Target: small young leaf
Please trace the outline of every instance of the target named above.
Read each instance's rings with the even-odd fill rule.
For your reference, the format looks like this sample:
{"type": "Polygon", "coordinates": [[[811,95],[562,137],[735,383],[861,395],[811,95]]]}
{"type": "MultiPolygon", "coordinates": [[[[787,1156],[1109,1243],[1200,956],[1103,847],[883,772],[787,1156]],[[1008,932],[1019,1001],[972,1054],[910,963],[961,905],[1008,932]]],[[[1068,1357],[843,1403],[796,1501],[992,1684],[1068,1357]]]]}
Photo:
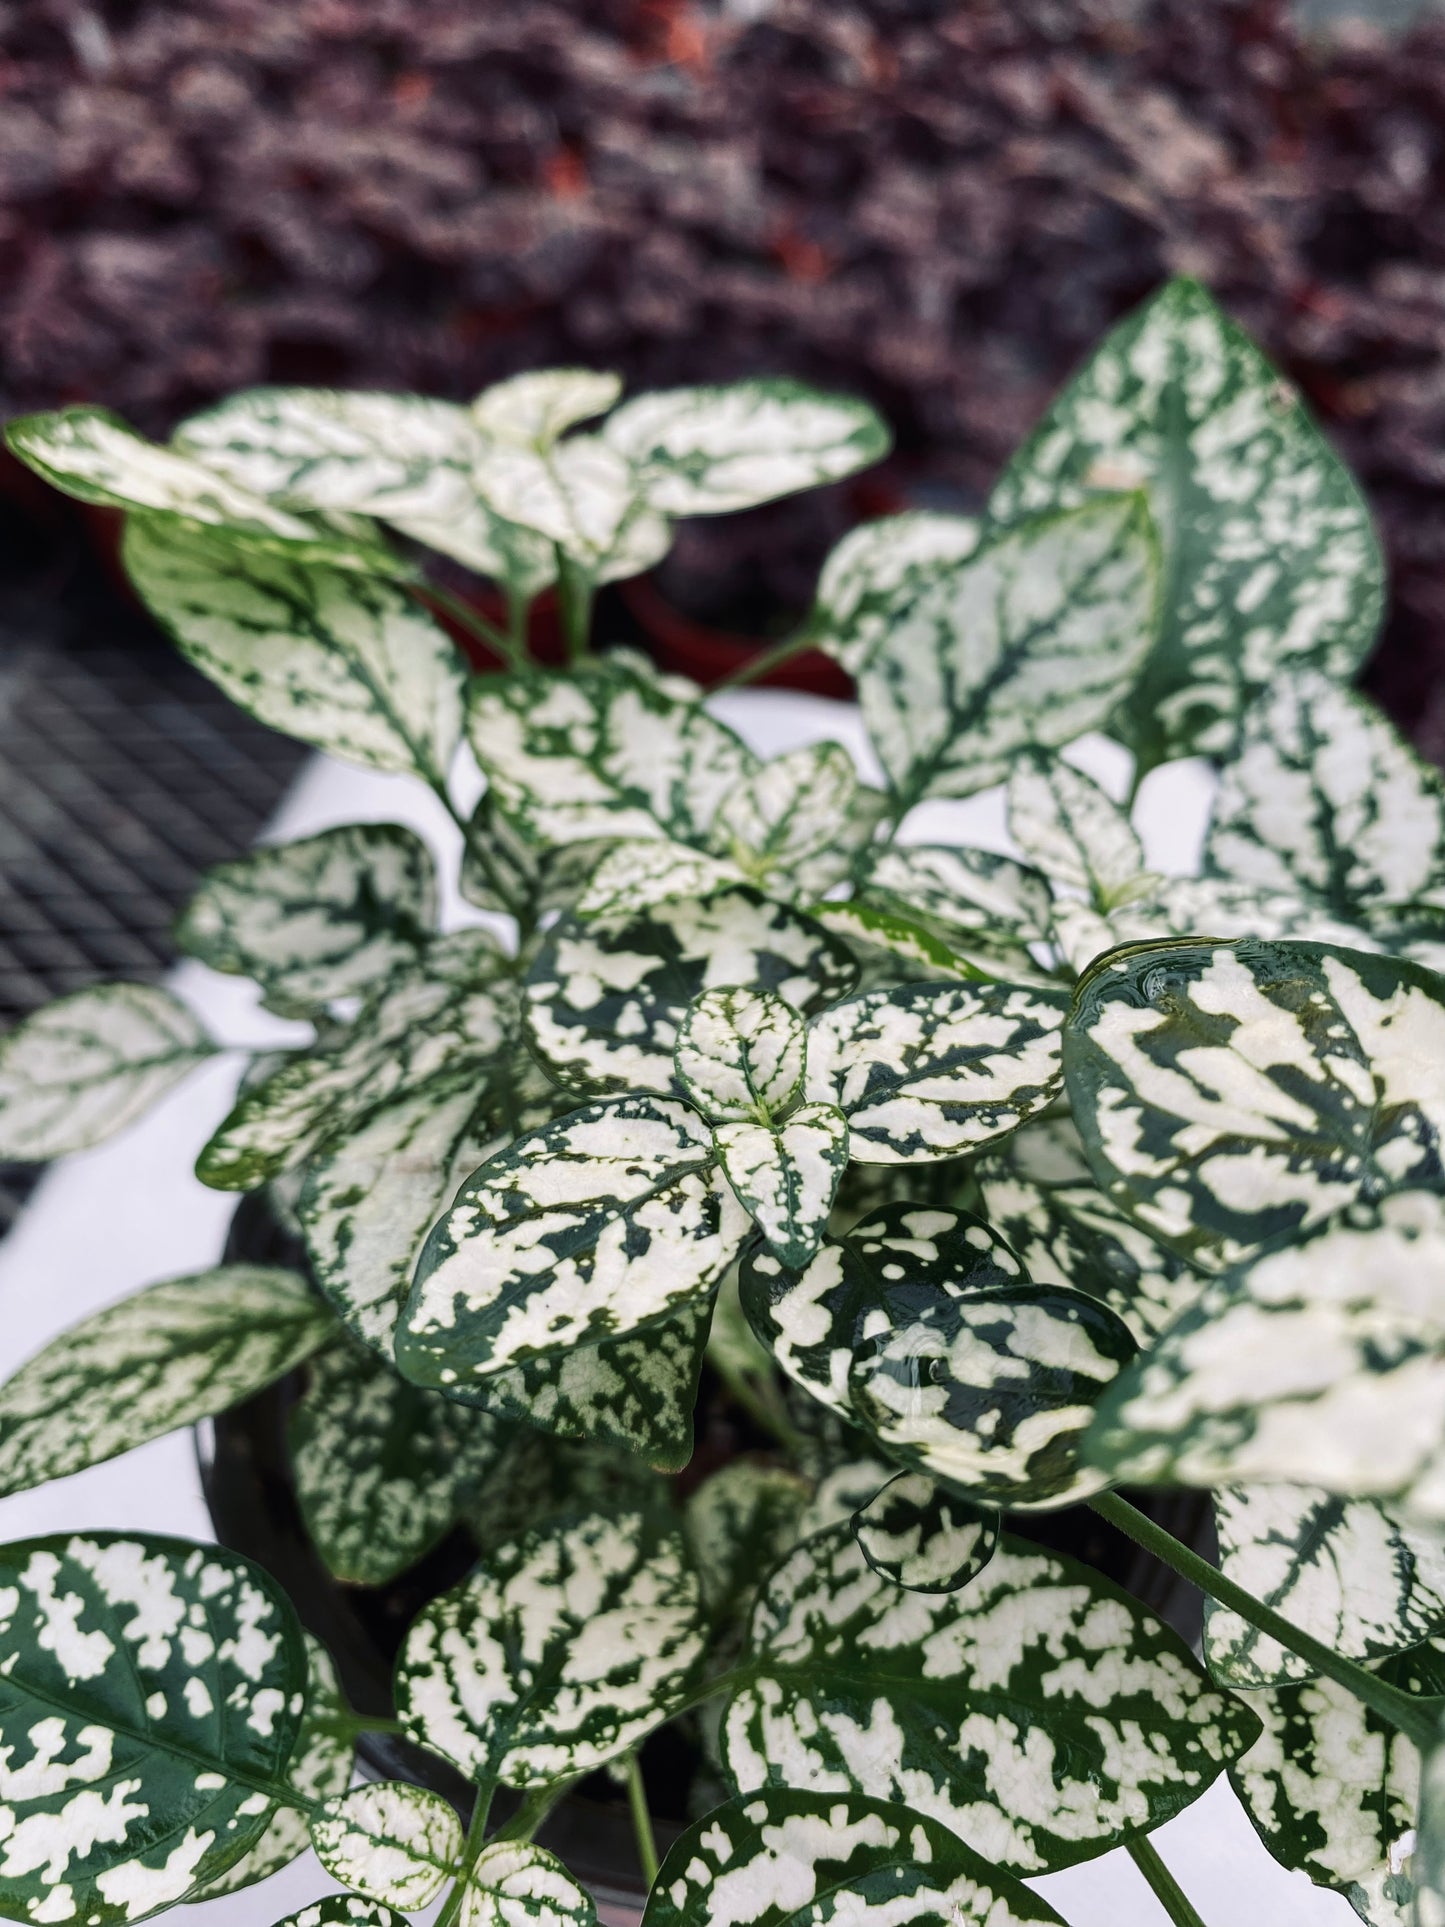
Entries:
{"type": "Polygon", "coordinates": [[[906,1590],[928,1593],[949,1593],[959,1590],[984,1569],[996,1550],[1000,1525],[998,1512],[964,1499],[923,1473],[904,1473],[889,1482],[852,1516],[851,1527],[868,1568],[906,1590]]]}
{"type": "Polygon", "coordinates": [[[306,1014],[338,998],[366,993],[399,968],[417,965],[419,948],[435,929],[437,880],[430,851],[412,831],[392,824],[357,824],[334,829],[289,844],[265,847],[209,870],[176,927],[176,942],[185,953],[225,972],[253,977],[261,984],[271,1007],[306,1014]]]}
{"type": "Polygon", "coordinates": [[[407,1927],[405,1920],[392,1909],[379,1902],[351,1894],[336,1893],[325,1897],[276,1923],[276,1927],[407,1927]]]}
{"type": "Polygon", "coordinates": [[[1242,1703],[1214,1692],[1184,1642],[1121,1590],[1089,1568],[1003,1535],[991,1562],[961,1592],[902,1594],[891,1580],[871,1572],[846,1522],[805,1541],[771,1577],[752,1622],[757,1678],[734,1694],[722,1721],[727,1767],[741,1793],[787,1784],[799,1790],[897,1800],[964,1839],[992,1865],[1023,1873],[1051,1871],[1085,1860],[1158,1825],[1191,1803],[1258,1734],[1258,1723],[1242,1703]]]}
{"type": "Polygon", "coordinates": [[[698,1575],[704,1609],[716,1628],[731,1625],[762,1579],[796,1542],[799,1521],[808,1499],[808,1484],[791,1470],[736,1458],[708,1477],[688,1499],[683,1516],[683,1531],[691,1562],[698,1575]]]}
{"type": "Polygon", "coordinates": [[[493,513],[533,531],[560,547],[594,580],[612,579],[620,552],[629,556],[620,573],[633,573],[633,560],[643,569],[666,552],[670,539],[666,525],[654,512],[656,505],[645,503],[633,467],[599,435],[580,435],[542,447],[497,440],[484,444],[473,466],[474,485],[493,513]]]}
{"type": "Polygon", "coordinates": [[[982,944],[941,938],[914,921],[858,899],[841,902],[827,901],[809,907],[809,914],[823,927],[844,940],[859,957],[861,986],[868,991],[916,981],[1000,981],[1012,984],[1057,987],[1057,980],[1040,970],[1026,950],[991,949],[982,944]]]}
{"type": "Polygon", "coordinates": [[[470,405],[472,417],[488,439],[544,450],[578,423],[607,412],[622,394],[622,379],[613,373],[580,368],[559,368],[525,372],[489,387],[476,396],[470,405]]]}
{"type": "Polygon", "coordinates": [[[681,899],[696,899],[748,881],[737,864],[670,840],[649,838],[615,843],[600,860],[577,899],[574,911],[579,919],[634,917],[650,908],[681,899]]]}
{"type": "Polygon", "coordinates": [[[690,1004],[678,1031],[675,1055],[677,1074],[686,1097],[711,1124],[729,1121],[766,1121],[786,1115],[801,1093],[806,1060],[805,1029],[798,1011],[775,995],[741,986],[706,991],[690,1004]]]}
{"type": "MultiPolygon", "coordinates": [[[[1213,1495],[1221,1568],[1234,1583],[1344,1658],[1372,1662],[1406,1650],[1445,1628],[1445,1537],[1439,1529],[1413,1524],[1372,1501],[1343,1499],[1316,1487],[1272,1486],[1221,1489],[1213,1495]]],[[[1204,1646],[1210,1673],[1220,1684],[1247,1689],[1308,1678],[1313,1668],[1236,1614],[1206,1600],[1204,1646]]]]}
{"type": "Polygon", "coordinates": [[[688,1568],[680,1535],[639,1510],[595,1513],[542,1529],[489,1554],[464,1584],[429,1604],[411,1628],[397,1665],[397,1712],[414,1738],[479,1782],[494,1774],[506,1784],[524,1789],[585,1772],[627,1751],[667,1717],[684,1696],[705,1649],[697,1581],[688,1568]]]}
{"type": "Polygon", "coordinates": [[[1356,485],[1310,420],[1295,393],[1197,282],[1177,279],[1118,326],[1056,402],[1003,474],[988,507],[997,522],[1093,500],[1099,490],[1147,488],[1167,563],[1161,638],[1125,708],[1131,739],[1153,764],[1169,756],[1227,752],[1240,714],[1281,668],[1308,661],[1345,682],[1368,653],[1380,618],[1384,570],[1369,515],[1356,485]]]}
{"type": "Polygon", "coordinates": [[[1061,761],[1033,751],[1018,757],[1008,778],[1008,828],[1026,857],[1055,882],[1087,892],[1095,908],[1102,912],[1146,894],[1156,879],[1145,871],[1142,846],[1127,817],[1090,778],[1061,761]]]}
{"type": "Polygon", "coordinates": [[[847,1120],[834,1105],[814,1103],[799,1107],[779,1126],[741,1121],[719,1124],[714,1131],[714,1142],[723,1170],[737,1198],[755,1220],[769,1250],[785,1265],[801,1266],[813,1255],[828,1221],[837,1187],[848,1158],[849,1133],[847,1120]]]}
{"type": "Polygon", "coordinates": [[[891,443],[888,430],[874,410],[863,401],[828,394],[794,381],[770,379],[648,393],[622,404],[607,420],[601,436],[637,473],[650,506],[667,514],[692,516],[736,511],[839,479],[882,458],[891,443]]]}
{"type": "Polygon", "coordinates": [[[188,1007],[158,986],[118,983],[84,988],[39,1009],[0,1040],[0,1158],[38,1162],[87,1148],[122,1130],[214,1051],[214,1046],[188,1007]]]}
{"type": "Polygon", "coordinates": [[[1157,544],[1143,497],[1110,497],[1067,514],[1046,516],[997,534],[966,561],[923,588],[859,671],[862,714],[898,807],[906,810],[926,796],[968,796],[1006,779],[1016,753],[1030,743],[1057,749],[1102,723],[1129,690],[1156,637],[1159,570],[1157,544]]]}
{"type": "Polygon", "coordinates": [[[126,522],[124,563],[138,594],[185,656],[240,706],[267,724],[350,762],[443,783],[461,735],[463,665],[444,630],[395,584],[238,547],[221,535],[134,516],[126,522]]]}
{"type": "Polygon", "coordinates": [[[1049,937],[1053,897],[1042,873],[988,850],[930,845],[891,845],[872,854],[860,893],[863,900],[934,928],[950,941],[958,938],[1010,951],[1049,937]]]}
{"type": "Polygon", "coordinates": [[[1026,1922],[1064,1925],[1051,1907],[1016,1880],[1000,1872],[948,1829],[903,1806],[847,1795],[768,1789],[730,1801],[687,1830],[668,1853],[647,1903],[641,1927],[845,1927],[890,1927],[900,1922],[947,1922],[950,1927],[1025,1927],[1026,1922]]]}
{"type": "Polygon", "coordinates": [[[1431,972],[1408,962],[1299,942],[1196,940],[1144,944],[1102,957],[1080,981],[1064,1031],[1064,1064],[1070,1100],[1097,1183],[1117,1206],[1200,1269],[1220,1270],[1317,1223],[1357,1198],[1368,1200],[1401,1188],[1445,1186],[1438,1141],[1445,1126],[1445,984],[1431,972]]]}
{"type": "Polygon", "coordinates": [[[851,531],[830,553],[823,566],[808,627],[820,648],[836,658],[849,673],[856,676],[920,590],[974,553],[981,536],[978,522],[970,518],[927,511],[911,511],[871,521],[851,531]]]}
{"type": "Polygon", "coordinates": [[[163,1538],[89,1533],[32,1540],[0,1548],[0,1627],[7,1655],[0,1691],[0,1756],[7,1764],[0,1790],[0,1912],[10,1919],[128,1921],[165,1908],[242,1860],[268,1830],[300,1730],[307,1674],[306,1647],[293,1607],[267,1574],[224,1549],[163,1538]]]}
{"type": "Polygon", "coordinates": [[[597,1907],[591,1895],[574,1880],[560,1860],[552,1853],[532,1843],[496,1840],[482,1849],[468,1870],[458,1927],[596,1927],[597,1907]]]}
{"type": "Polygon", "coordinates": [[[587,1106],[517,1141],[473,1173],[424,1247],[396,1349],[402,1371],[417,1383],[459,1389],[515,1363],[638,1331],[709,1295],[744,1240],[746,1221],[713,1172],[710,1133],[694,1111],[676,1102],[641,1095],[587,1106]]]}
{"type": "Polygon", "coordinates": [[[1060,1026],[1065,1003],[1061,993],[996,983],[912,985],[869,993],[825,1012],[810,1028],[806,1090],[810,1101],[837,1104],[849,1121],[852,1156],[866,1162],[901,1163],[953,1157],[999,1138],[1054,1100],[1061,1085],[1060,1026]]]}
{"type": "Polygon", "coordinates": [[[861,786],[850,754],[838,743],[826,742],[802,747],[763,764],[721,803],[714,831],[714,846],[766,887],[795,900],[820,896],[848,875],[858,853],[870,842],[887,806],[883,793],[861,786]]]}
{"type": "Polygon", "coordinates": [[[456,1868],[462,1845],[462,1829],[454,1809],[441,1795],[409,1782],[381,1781],[358,1786],[324,1803],[311,1819],[311,1841],[324,1868],[336,1880],[366,1897],[408,1912],[418,1911],[434,1899],[456,1868]]]}
{"type": "Polygon", "coordinates": [[[0,1387],[0,1498],[110,1459],[163,1434],[228,1409],[282,1376],[317,1348],[335,1327],[327,1308],[296,1272],[238,1263],[156,1284],[85,1319],[56,1338],[0,1387]]]}

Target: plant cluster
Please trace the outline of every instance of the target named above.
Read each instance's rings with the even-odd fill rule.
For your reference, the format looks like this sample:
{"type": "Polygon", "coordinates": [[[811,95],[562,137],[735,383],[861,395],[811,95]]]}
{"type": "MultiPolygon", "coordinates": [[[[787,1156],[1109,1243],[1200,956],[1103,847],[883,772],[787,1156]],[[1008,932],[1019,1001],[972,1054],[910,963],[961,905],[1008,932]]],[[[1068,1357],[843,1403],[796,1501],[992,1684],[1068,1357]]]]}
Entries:
{"type": "MultiPolygon", "coordinates": [[[[469,1927],[590,1924],[593,1901],[534,1834],[579,1777],[609,1767],[629,1789],[653,1927],[865,1921],[1058,1922],[1024,1880],[1126,1844],[1177,1922],[1198,1921],[1147,1839],[1226,1771],[1270,1850],[1384,1927],[1445,1919],[1445,1538],[1445,785],[1349,685],[1379,625],[1383,570],[1364,504],[1290,389],[1196,284],[1176,282],[1113,332],[1007,468],[981,521],[921,511],[862,526],[830,556],[797,647],[824,646],[855,674],[878,781],[828,741],[763,761],[687,685],[588,642],[594,588],[663,554],[674,518],[734,511],[877,460],[888,438],[868,407],[781,381],[620,397],[611,376],[554,369],[452,403],[294,388],[245,391],[155,446],[93,407],[12,422],[10,446],[67,492],[124,509],[130,578],[184,653],[254,715],[344,759],[418,778],[457,822],[470,924],[439,930],[436,856],[407,828],[367,822],[261,850],[210,872],[179,926],[183,948],[315,1027],[310,1044],[254,1062],[196,1165],[207,1184],[268,1194],[304,1242],[308,1272],[240,1262],[153,1286],[63,1335],[0,1388],[0,1492],[69,1474],[304,1370],[290,1432],[295,1484],[314,1544],[341,1579],[385,1584],[464,1518],[479,1547],[474,1571],[420,1611],[396,1666],[395,1726],[476,1786],[469,1827],[425,1784],[350,1781],[360,1719],[274,1581],[218,1547],[86,1531],[0,1548],[0,1915],[34,1923],[127,1920],[256,1880],[311,1844],[345,1891],[295,1918],[387,1926],[450,1887],[442,1919],[469,1927]],[[1093,1506],[1207,1594],[1204,1658],[1104,1576],[1005,1528],[1072,1505],[1093,1506]],[[1141,782],[1185,756],[1220,770],[1199,875],[1156,874],[1132,819],[1141,782]],[[665,1722],[687,1722],[715,1800],[658,1864],[637,1752],[665,1722]],[[432,613],[426,547],[497,581],[512,617],[486,635],[508,667],[472,679],[432,613]],[[680,1493],[705,1359],[775,1442],[680,1493]],[[1003,788],[1015,854],[911,837],[918,805],[1003,788]],[[1131,1507],[1120,1482],[1212,1492],[1218,1566],[1131,1507]],[[555,583],[572,652],[562,672],[527,658],[527,605],[555,583]],[[1081,770],[1075,744],[1100,729],[1134,754],[1134,792],[1120,803],[1081,770]],[[474,812],[458,802],[469,755],[486,780],[474,812]]],[[[0,1154],[50,1158],[117,1131],[219,1046],[168,990],[122,984],[78,992],[30,1018],[0,1044],[0,1154]]]]}

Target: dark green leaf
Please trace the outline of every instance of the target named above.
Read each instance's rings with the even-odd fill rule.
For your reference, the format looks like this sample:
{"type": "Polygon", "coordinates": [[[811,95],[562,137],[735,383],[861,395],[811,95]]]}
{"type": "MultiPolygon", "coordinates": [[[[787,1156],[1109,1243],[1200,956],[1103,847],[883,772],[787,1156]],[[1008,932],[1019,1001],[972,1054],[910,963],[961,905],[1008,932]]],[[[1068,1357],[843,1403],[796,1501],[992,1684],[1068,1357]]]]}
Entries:
{"type": "Polygon", "coordinates": [[[851,1517],[852,1530],[869,1569],[906,1590],[930,1593],[951,1593],[963,1587],[987,1565],[998,1545],[999,1513],[966,1500],[923,1473],[905,1473],[891,1480],[851,1517]]]}

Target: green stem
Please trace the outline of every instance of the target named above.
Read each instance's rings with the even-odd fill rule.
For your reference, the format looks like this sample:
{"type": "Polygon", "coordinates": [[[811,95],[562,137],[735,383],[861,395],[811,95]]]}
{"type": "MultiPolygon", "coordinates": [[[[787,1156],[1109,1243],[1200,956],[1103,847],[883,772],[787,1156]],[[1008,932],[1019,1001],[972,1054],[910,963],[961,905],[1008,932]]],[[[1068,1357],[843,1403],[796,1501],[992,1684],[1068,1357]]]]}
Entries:
{"type": "Polygon", "coordinates": [[[1361,1666],[1342,1657],[1259,1601],[1117,1494],[1109,1491],[1089,1500],[1092,1509],[1210,1597],[1306,1662],[1314,1671],[1344,1688],[1424,1751],[1433,1745],[1444,1700],[1405,1693],[1361,1666]]]}
{"type": "Polygon", "coordinates": [[[508,633],[517,654],[523,661],[530,661],[529,640],[529,618],[530,600],[509,583],[507,589],[508,633]]]}
{"type": "Polygon", "coordinates": [[[759,651],[712,685],[712,693],[745,685],[756,681],[791,660],[815,647],[815,634],[810,625],[768,648],[759,651]]]}
{"type": "Polygon", "coordinates": [[[796,1455],[805,1447],[806,1441],[784,1412],[741,1372],[735,1369],[715,1352],[709,1352],[709,1360],[730,1394],[758,1425],[786,1449],[796,1455]]]}
{"type": "Polygon", "coordinates": [[[433,1927],[454,1927],[464,1908],[472,1869],[485,1841],[487,1822],[496,1786],[495,1780],[488,1780],[478,1787],[461,1857],[460,1869],[433,1927]]]}
{"type": "Polygon", "coordinates": [[[529,1842],[554,1808],[574,1785],[579,1775],[530,1791],[510,1821],[500,1828],[494,1837],[494,1842],[529,1842]]]}
{"type": "Polygon", "coordinates": [[[473,824],[456,808],[444,781],[437,779],[430,785],[447,813],[460,830],[466,845],[484,872],[490,885],[511,916],[516,919],[524,940],[531,928],[529,906],[514,893],[509,879],[501,872],[486,845],[476,833],[473,824]]]}
{"type": "Polygon", "coordinates": [[[461,598],[438,584],[427,582],[416,591],[423,599],[432,602],[476,638],[502,657],[510,669],[523,669],[528,661],[525,648],[510,635],[490,622],[461,598]]]}
{"type": "Polygon", "coordinates": [[[646,1883],[650,1889],[657,1877],[660,1864],[655,1837],[638,1755],[634,1752],[629,1756],[627,1785],[628,1799],[639,1859],[646,1883]]]}
{"type": "Polygon", "coordinates": [[[559,545],[557,549],[558,573],[557,583],[559,606],[568,661],[574,666],[584,661],[590,652],[590,634],[592,605],[595,588],[592,580],[559,545]]]}
{"type": "Polygon", "coordinates": [[[1175,1927],[1206,1927],[1202,1919],[1179,1886],[1147,1836],[1140,1836],[1127,1843],[1126,1850],[1158,1899],[1175,1927]]]}

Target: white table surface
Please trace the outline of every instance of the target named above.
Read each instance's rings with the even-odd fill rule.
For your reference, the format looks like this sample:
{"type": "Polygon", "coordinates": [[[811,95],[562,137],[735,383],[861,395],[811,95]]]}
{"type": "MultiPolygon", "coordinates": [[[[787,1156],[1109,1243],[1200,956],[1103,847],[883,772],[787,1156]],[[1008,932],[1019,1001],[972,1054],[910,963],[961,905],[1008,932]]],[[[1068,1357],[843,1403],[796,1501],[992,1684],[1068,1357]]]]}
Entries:
{"type": "MultiPolygon", "coordinates": [[[[6,1374],[76,1319],[159,1279],[204,1268],[218,1260],[236,1198],[201,1186],[191,1169],[199,1146],[229,1106],[242,1060],[234,1054],[206,1065],[121,1137],[51,1168],[0,1249],[0,1374],[6,1374]]],[[[1351,1927],[1357,1917],[1345,1901],[1280,1868],[1262,1847],[1225,1781],[1152,1838],[1209,1927],[1351,1927]]],[[[212,1538],[190,1434],[177,1434],[104,1465],[0,1502],[0,1542],[72,1528],[150,1531],[212,1538]]],[[[428,835],[440,854],[444,879],[455,875],[459,834],[421,786],[316,757],[307,765],[267,831],[266,840],[283,840],[349,821],[401,821],[428,835]]],[[[739,691],[715,700],[716,711],[769,755],[827,735],[847,743],[867,773],[870,759],[855,709],[823,699],[783,692],[739,691]]],[[[1034,1883],[1073,1927],[1167,1927],[1167,1917],[1125,1854],[1117,1852],[1034,1883]]],[[[1211,783],[1202,766],[1180,765],[1145,780],[1136,814],[1151,866],[1168,872],[1192,869],[1206,818],[1211,783]]],[[[254,1047],[305,1037],[306,1030],[261,1012],[249,985],[186,962],[168,980],[222,1038],[254,1047]]],[[[266,1882],[219,1901],[171,1910],[174,1927],[266,1927],[333,1886],[310,1854],[266,1882]]],[[[950,835],[1007,851],[1001,795],[994,793],[962,804],[926,804],[910,821],[910,840],[950,835]]],[[[1095,738],[1080,746],[1079,761],[1114,788],[1125,779],[1128,759],[1112,745],[1095,738]]],[[[442,908],[448,923],[478,920],[450,890],[442,908]]]]}

